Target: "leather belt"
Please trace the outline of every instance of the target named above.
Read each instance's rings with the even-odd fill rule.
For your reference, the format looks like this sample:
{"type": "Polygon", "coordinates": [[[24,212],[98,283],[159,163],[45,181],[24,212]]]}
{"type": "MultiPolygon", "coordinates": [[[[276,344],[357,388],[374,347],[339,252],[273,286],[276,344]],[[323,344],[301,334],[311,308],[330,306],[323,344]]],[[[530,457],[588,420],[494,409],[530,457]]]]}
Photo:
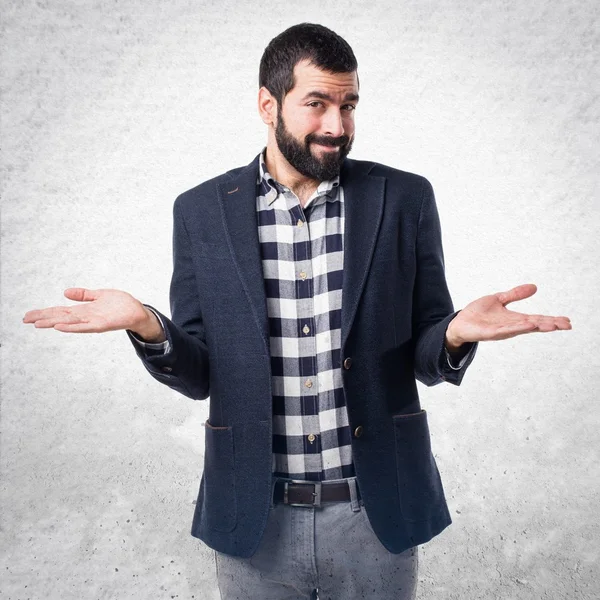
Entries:
{"type": "MultiPolygon", "coordinates": [[[[330,483],[326,482],[312,482],[296,480],[289,480],[279,479],[275,482],[273,499],[274,503],[283,503],[292,506],[298,506],[309,507],[320,506],[322,502],[328,502],[351,501],[349,485],[347,481],[330,483]]],[[[360,499],[360,493],[356,485],[358,498],[360,499]]]]}

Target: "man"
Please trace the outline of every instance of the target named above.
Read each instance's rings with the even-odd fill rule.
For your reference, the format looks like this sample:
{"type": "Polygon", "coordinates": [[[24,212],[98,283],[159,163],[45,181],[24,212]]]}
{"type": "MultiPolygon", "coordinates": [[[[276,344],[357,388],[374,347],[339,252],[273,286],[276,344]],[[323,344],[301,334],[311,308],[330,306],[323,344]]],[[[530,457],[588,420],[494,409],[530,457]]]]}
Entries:
{"type": "Polygon", "coordinates": [[[347,159],[354,139],[354,115],[359,97],[358,65],[349,44],[326,27],[305,23],[289,28],[270,42],[260,64],[258,110],[268,129],[267,147],[246,166],[233,169],[180,195],[174,203],[174,268],[170,291],[171,319],[123,291],[70,288],[64,295],[85,304],[30,311],[23,320],[67,332],[94,332],[125,329],[146,369],[159,381],[192,399],[210,399],[203,473],[191,531],[215,551],[218,583],[223,598],[298,599],[415,598],[418,548],[451,523],[430,443],[426,413],[420,407],[415,379],[431,387],[445,381],[459,386],[480,342],[503,339],[530,332],[572,328],[568,318],[521,314],[505,309],[506,304],[531,296],[537,290],[532,283],[483,297],[455,312],[446,283],[439,217],[431,185],[425,178],[376,163],[347,159]]]}

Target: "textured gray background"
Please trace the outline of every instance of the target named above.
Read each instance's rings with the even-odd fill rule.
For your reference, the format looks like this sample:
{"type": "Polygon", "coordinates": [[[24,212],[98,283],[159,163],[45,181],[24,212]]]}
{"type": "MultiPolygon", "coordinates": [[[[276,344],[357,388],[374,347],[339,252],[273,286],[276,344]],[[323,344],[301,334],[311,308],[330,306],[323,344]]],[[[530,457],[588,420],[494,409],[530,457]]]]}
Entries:
{"type": "Polygon", "coordinates": [[[68,1],[2,1],[2,216],[1,597],[13,599],[218,598],[211,551],[189,533],[201,469],[207,404],[186,399],[153,380],[144,370],[124,332],[74,335],[21,324],[26,310],[69,303],[61,294],[68,286],[123,289],[167,312],[171,263],[172,203],[177,194],[218,173],[248,163],[266,143],[266,131],[256,109],[258,63],[268,41],[286,27],[302,21],[321,22],[346,37],[357,55],[361,83],[356,142],[351,157],[376,160],[427,176],[434,185],[442,223],[448,281],[457,309],[480,296],[529,282],[539,285],[536,296],[508,307],[523,312],[570,316],[574,329],[483,343],[460,389],[449,384],[419,389],[430,416],[434,447],[455,524],[422,548],[419,598],[588,599],[599,597],[599,412],[595,394],[599,375],[598,238],[599,9],[597,1],[329,2],[68,1]]]}

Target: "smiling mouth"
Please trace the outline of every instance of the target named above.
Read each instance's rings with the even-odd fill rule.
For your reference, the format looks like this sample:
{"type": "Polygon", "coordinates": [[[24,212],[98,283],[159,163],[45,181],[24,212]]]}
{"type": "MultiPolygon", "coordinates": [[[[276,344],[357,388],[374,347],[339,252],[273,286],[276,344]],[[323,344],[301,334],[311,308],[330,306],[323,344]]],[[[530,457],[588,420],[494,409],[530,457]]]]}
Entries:
{"type": "Polygon", "coordinates": [[[318,144],[314,144],[317,146],[327,151],[330,151],[339,150],[340,147],[338,146],[329,146],[318,144]]]}

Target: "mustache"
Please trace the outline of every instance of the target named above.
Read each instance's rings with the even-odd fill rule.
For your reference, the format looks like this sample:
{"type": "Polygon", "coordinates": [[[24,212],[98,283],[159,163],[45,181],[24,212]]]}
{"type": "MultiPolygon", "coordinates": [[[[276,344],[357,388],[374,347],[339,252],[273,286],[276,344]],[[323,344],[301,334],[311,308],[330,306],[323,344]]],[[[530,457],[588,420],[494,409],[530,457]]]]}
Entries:
{"type": "Polygon", "coordinates": [[[344,135],[338,138],[326,137],[320,137],[309,135],[306,139],[307,146],[310,143],[316,143],[321,145],[334,147],[347,145],[350,139],[348,135],[344,135]]]}

